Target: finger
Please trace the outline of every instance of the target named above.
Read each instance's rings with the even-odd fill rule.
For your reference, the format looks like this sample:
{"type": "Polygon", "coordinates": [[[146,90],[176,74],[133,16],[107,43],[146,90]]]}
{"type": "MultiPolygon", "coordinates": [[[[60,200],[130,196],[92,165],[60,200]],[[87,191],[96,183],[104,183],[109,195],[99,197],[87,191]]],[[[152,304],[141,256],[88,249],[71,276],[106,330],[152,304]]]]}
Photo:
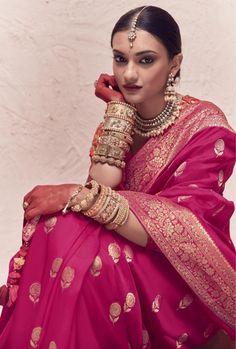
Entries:
{"type": "Polygon", "coordinates": [[[38,215],[42,214],[41,213],[39,209],[38,208],[34,208],[32,209],[31,209],[26,212],[25,212],[24,216],[26,220],[30,220],[37,216],[38,215]]]}

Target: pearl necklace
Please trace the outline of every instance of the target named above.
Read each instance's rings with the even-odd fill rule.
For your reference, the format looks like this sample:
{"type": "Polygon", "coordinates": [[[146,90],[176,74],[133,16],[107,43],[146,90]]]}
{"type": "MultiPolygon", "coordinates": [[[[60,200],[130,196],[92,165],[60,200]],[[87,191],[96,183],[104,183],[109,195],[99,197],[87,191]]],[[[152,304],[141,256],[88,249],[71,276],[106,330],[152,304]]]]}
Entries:
{"type": "Polygon", "coordinates": [[[140,114],[137,113],[135,123],[134,129],[135,133],[136,133],[144,137],[153,137],[163,133],[169,126],[173,124],[180,114],[180,105],[181,97],[177,95],[175,99],[171,101],[168,101],[163,111],[151,119],[143,119],[140,114]]]}

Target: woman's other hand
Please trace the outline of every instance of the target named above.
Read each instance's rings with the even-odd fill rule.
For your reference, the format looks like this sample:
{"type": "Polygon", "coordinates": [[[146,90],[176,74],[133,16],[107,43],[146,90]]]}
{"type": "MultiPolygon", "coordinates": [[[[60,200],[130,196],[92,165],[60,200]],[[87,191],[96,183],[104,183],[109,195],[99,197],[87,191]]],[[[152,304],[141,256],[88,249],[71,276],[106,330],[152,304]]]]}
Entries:
{"type": "Polygon", "coordinates": [[[64,184],[60,185],[47,185],[37,186],[32,190],[24,196],[23,206],[25,211],[25,217],[28,221],[38,215],[51,214],[62,210],[75,190],[79,187],[77,184],[64,184]]]}
{"type": "Polygon", "coordinates": [[[101,74],[99,78],[95,83],[95,95],[99,98],[106,102],[106,103],[112,101],[117,101],[124,102],[125,100],[121,92],[120,91],[114,76],[113,76],[106,74],[101,74]]]}

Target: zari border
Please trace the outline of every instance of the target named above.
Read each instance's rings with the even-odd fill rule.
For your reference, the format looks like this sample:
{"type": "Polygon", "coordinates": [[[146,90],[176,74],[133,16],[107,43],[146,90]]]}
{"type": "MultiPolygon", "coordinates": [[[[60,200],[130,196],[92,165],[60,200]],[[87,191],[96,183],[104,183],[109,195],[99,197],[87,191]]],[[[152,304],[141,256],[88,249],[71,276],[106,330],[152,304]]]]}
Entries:
{"type": "Polygon", "coordinates": [[[171,162],[175,157],[186,145],[195,134],[208,127],[221,127],[233,132],[224,115],[220,109],[210,102],[204,102],[188,97],[183,97],[183,101],[181,105],[181,115],[175,124],[166,131],[163,135],[149,139],[143,147],[135,154],[126,167],[126,189],[144,192],[148,192],[150,188],[160,174],[171,162]],[[189,99],[191,103],[188,103],[189,99]]]}
{"type": "Polygon", "coordinates": [[[130,207],[157,245],[173,266],[202,301],[223,321],[233,328],[235,321],[234,316],[235,294],[235,272],[202,225],[192,212],[185,208],[177,205],[164,198],[156,197],[152,198],[147,194],[136,193],[135,198],[132,192],[121,192],[129,201],[130,207]]]}

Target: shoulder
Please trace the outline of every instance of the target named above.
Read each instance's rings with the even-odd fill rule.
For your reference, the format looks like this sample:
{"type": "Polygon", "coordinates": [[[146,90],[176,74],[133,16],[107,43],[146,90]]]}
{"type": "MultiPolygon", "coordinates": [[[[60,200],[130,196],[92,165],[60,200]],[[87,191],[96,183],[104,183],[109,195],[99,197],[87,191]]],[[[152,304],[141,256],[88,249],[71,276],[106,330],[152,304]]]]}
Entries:
{"type": "Polygon", "coordinates": [[[183,120],[185,125],[190,127],[194,127],[197,132],[208,127],[222,127],[227,129],[233,132],[233,128],[230,125],[225,115],[221,109],[216,105],[212,102],[198,99],[187,95],[182,97],[181,106],[181,111],[183,120]]]}

